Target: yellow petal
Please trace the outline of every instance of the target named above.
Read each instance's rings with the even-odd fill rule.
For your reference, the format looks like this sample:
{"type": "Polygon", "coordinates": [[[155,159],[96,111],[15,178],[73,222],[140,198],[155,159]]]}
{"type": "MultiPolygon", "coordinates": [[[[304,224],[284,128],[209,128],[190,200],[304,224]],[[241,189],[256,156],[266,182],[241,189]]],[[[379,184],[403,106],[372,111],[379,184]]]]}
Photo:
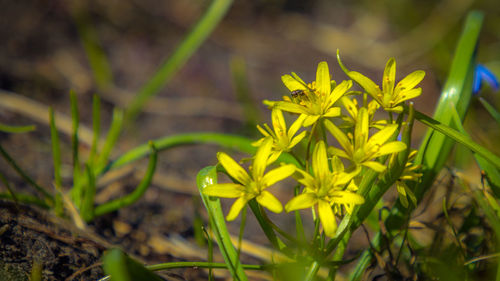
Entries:
{"type": "Polygon", "coordinates": [[[274,169],[265,174],[262,179],[261,183],[266,187],[270,186],[292,175],[295,171],[295,167],[293,164],[289,164],[274,169]]]}
{"type": "Polygon", "coordinates": [[[417,70],[408,75],[398,83],[396,87],[396,91],[399,90],[406,90],[414,88],[415,86],[423,80],[425,76],[425,72],[421,70],[417,70]]]}
{"type": "Polygon", "coordinates": [[[289,201],[285,206],[286,213],[287,212],[288,212],[296,210],[308,208],[313,206],[317,201],[316,195],[313,193],[304,193],[296,196],[289,201]]]}
{"type": "Polygon", "coordinates": [[[316,88],[320,93],[325,95],[329,95],[331,91],[331,82],[328,64],[324,61],[318,64],[316,76],[316,88]]]}
{"type": "Polygon", "coordinates": [[[390,58],[387,63],[384,71],[383,78],[383,84],[384,102],[386,102],[392,98],[394,89],[396,70],[396,65],[395,60],[394,58],[390,58]]]}
{"type": "Polygon", "coordinates": [[[250,182],[250,178],[248,174],[240,165],[224,152],[218,152],[217,157],[222,166],[225,168],[229,175],[244,185],[250,182]]]}
{"type": "Polygon", "coordinates": [[[273,212],[278,213],[282,212],[283,208],[281,202],[273,195],[269,192],[265,190],[263,191],[262,191],[260,195],[256,197],[257,202],[268,209],[273,212]]]}
{"type": "Polygon", "coordinates": [[[354,140],[354,150],[364,147],[368,140],[369,130],[369,118],[368,113],[366,108],[362,107],[358,112],[357,123],[356,121],[354,135],[355,135],[354,140]]]}
{"type": "Polygon", "coordinates": [[[237,217],[246,204],[246,203],[250,200],[244,197],[240,197],[234,202],[226,218],[227,221],[231,221],[237,218],[237,217]]]}
{"type": "Polygon", "coordinates": [[[407,146],[406,145],[405,143],[398,141],[394,141],[385,144],[379,148],[379,149],[373,157],[373,158],[393,153],[399,152],[405,150],[407,146]]]}
{"type": "Polygon", "coordinates": [[[203,191],[204,194],[210,196],[220,197],[225,198],[235,198],[243,196],[245,188],[242,185],[233,183],[224,183],[220,184],[216,184],[209,186],[206,187],[203,191]]]}
{"type": "Polygon", "coordinates": [[[294,122],[290,127],[288,133],[288,138],[291,139],[302,126],[304,120],[306,116],[304,115],[300,115],[294,122]]]}
{"type": "Polygon", "coordinates": [[[307,113],[304,121],[303,124],[304,127],[308,127],[315,123],[318,119],[319,119],[320,115],[307,115],[307,113]]]}
{"type": "Polygon", "coordinates": [[[296,172],[293,176],[297,181],[306,187],[310,187],[311,188],[314,186],[315,180],[310,174],[298,168],[296,168],[296,172]]]}
{"type": "Polygon", "coordinates": [[[348,71],[350,72],[346,73],[349,77],[357,83],[369,94],[380,103],[381,101],[380,97],[381,95],[381,91],[378,85],[377,85],[371,80],[367,77],[358,72],[354,71],[348,71]]]}
{"type": "Polygon", "coordinates": [[[333,195],[334,199],[334,203],[339,204],[354,204],[359,205],[357,204],[362,204],[366,201],[365,200],[361,195],[351,192],[345,191],[335,191],[333,195]]]}
{"type": "Polygon", "coordinates": [[[301,90],[307,90],[307,87],[301,83],[291,76],[289,75],[283,75],[281,78],[283,83],[290,91],[301,90]]]}
{"type": "MultiPolygon", "coordinates": [[[[348,155],[352,155],[353,153],[353,148],[351,143],[346,135],[336,126],[330,121],[329,120],[325,120],[324,124],[327,129],[335,138],[344,149],[348,155]]],[[[341,155],[338,156],[342,157],[341,155]]]]}
{"type": "Polygon", "coordinates": [[[296,137],[292,138],[288,146],[288,149],[290,149],[292,148],[298,143],[306,136],[307,132],[308,131],[304,131],[302,132],[298,135],[296,137]]]}
{"type": "Polygon", "coordinates": [[[274,108],[272,111],[272,121],[273,127],[277,137],[279,138],[286,133],[286,124],[284,119],[283,114],[281,110],[277,108],[274,108]]]}
{"type": "Polygon", "coordinates": [[[329,147],[328,150],[329,155],[341,157],[347,159],[353,158],[344,151],[335,147],[329,147]]]}
{"type": "Polygon", "coordinates": [[[386,166],[378,162],[372,161],[366,161],[362,163],[362,165],[372,169],[375,171],[380,173],[385,171],[386,170],[386,166]]]}
{"type": "Polygon", "coordinates": [[[322,115],[325,117],[337,117],[341,115],[341,109],[338,107],[331,107],[322,115]]]}
{"type": "Polygon", "coordinates": [[[358,111],[357,107],[354,102],[350,99],[346,97],[342,97],[341,101],[344,106],[344,107],[353,118],[357,118],[358,111]]]}
{"type": "Polygon", "coordinates": [[[312,164],[313,172],[314,176],[318,179],[326,179],[327,175],[330,174],[325,144],[323,141],[319,141],[315,146],[313,153],[312,164]]]}
{"type": "Polygon", "coordinates": [[[344,166],[341,160],[335,155],[333,155],[332,159],[331,157],[331,162],[333,170],[333,171],[338,172],[343,172],[344,170],[344,166]]]}
{"type": "Polygon", "coordinates": [[[333,211],[330,205],[327,201],[321,200],[319,200],[318,205],[318,211],[321,223],[322,223],[325,234],[329,237],[334,237],[337,226],[333,211]]]}
{"type": "Polygon", "coordinates": [[[267,161],[270,155],[273,143],[273,139],[269,137],[267,138],[266,138],[258,149],[255,158],[253,162],[252,171],[253,179],[255,180],[263,176],[265,169],[267,165],[267,161]]]}
{"type": "Polygon", "coordinates": [[[383,129],[373,135],[370,139],[367,144],[367,149],[370,149],[375,146],[379,146],[383,144],[390,138],[391,138],[396,131],[399,125],[395,124],[391,124],[389,125],[388,125],[383,129]]]}
{"type": "Polygon", "coordinates": [[[275,107],[284,111],[301,114],[306,114],[307,112],[304,106],[290,102],[281,101],[274,104],[275,107]]]}
{"type": "Polygon", "coordinates": [[[409,90],[401,91],[397,94],[397,95],[394,101],[394,105],[396,105],[406,100],[412,99],[421,95],[422,91],[422,89],[421,88],[418,88],[409,90]]]}
{"type": "Polygon", "coordinates": [[[352,81],[350,80],[346,81],[344,80],[338,85],[334,88],[332,92],[328,98],[327,103],[328,107],[332,106],[335,102],[341,98],[352,86],[352,81]]]}

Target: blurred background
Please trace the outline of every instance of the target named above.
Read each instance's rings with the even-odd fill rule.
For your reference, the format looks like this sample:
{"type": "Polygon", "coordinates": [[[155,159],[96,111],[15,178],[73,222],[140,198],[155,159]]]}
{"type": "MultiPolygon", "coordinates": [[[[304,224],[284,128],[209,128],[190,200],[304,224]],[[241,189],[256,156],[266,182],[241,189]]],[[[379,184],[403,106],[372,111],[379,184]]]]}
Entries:
{"type": "MultiPolygon", "coordinates": [[[[432,113],[441,88],[444,83],[466,14],[475,9],[483,11],[485,16],[480,43],[477,50],[478,61],[500,75],[500,6],[496,0],[475,1],[471,0],[381,0],[347,1],[256,0],[234,2],[223,19],[204,43],[147,105],[137,119],[126,128],[114,152],[115,156],[137,145],[158,137],[185,132],[202,131],[222,132],[255,136],[254,124],[270,120],[270,114],[261,103],[262,99],[277,100],[289,93],[281,82],[281,75],[294,71],[306,81],[314,80],[317,63],[326,59],[337,82],[347,79],[336,62],[337,48],[346,67],[363,73],[379,83],[386,61],[394,56],[397,63],[397,81],[418,68],[428,73],[421,85],[424,94],[416,100],[416,108],[428,114],[432,113]]],[[[0,0],[0,122],[12,125],[36,124],[38,129],[34,133],[15,135],[0,134],[1,143],[40,182],[50,185],[52,181],[50,135],[47,123],[40,120],[47,118],[46,106],[52,106],[59,112],[70,116],[69,93],[73,89],[78,96],[82,126],[91,127],[92,94],[98,94],[102,100],[102,129],[107,130],[113,107],[127,108],[132,98],[154,74],[158,68],[173,52],[208,7],[211,1],[192,0],[166,1],[137,0],[51,1],[0,0]]],[[[189,196],[196,193],[194,182],[196,174],[202,167],[215,163],[216,146],[192,146],[160,154],[160,169],[155,178],[155,185],[138,204],[132,206],[117,224],[115,217],[95,222],[102,231],[123,238],[119,242],[148,240],[147,247],[131,246],[131,251],[144,257],[162,253],[149,238],[129,235],[130,229],[157,228],[158,233],[178,233],[189,236],[196,207],[189,196]]],[[[495,148],[499,136],[494,123],[480,120],[490,118],[475,100],[473,110],[467,121],[472,135],[488,148],[495,148]]],[[[123,187],[133,188],[140,176],[128,171],[119,185],[107,187],[100,200],[105,201],[123,187]]],[[[63,153],[69,175],[71,171],[69,136],[65,135],[63,153]]],[[[500,99],[487,87],[482,96],[498,108],[500,99]]],[[[424,127],[417,127],[417,139],[424,133],[424,127]]],[[[23,184],[14,174],[8,180],[23,184]]],[[[3,162],[0,167],[6,171],[7,167],[3,162]]]]}

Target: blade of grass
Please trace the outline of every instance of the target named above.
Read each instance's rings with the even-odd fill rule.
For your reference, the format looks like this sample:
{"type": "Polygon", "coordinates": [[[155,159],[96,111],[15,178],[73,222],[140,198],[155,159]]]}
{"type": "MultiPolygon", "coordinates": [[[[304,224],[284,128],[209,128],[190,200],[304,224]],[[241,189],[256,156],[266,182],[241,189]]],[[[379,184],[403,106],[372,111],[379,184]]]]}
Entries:
{"type": "Polygon", "coordinates": [[[73,18],[76,25],[79,37],[85,51],[96,84],[100,90],[104,90],[113,83],[113,77],[109,61],[101,45],[96,31],[88,15],[88,11],[86,10],[84,5],[73,5],[72,11],[73,18]]]}
{"type": "Polygon", "coordinates": [[[13,199],[15,201],[16,205],[20,202],[18,200],[16,196],[16,195],[13,190],[12,190],[10,185],[8,181],[4,175],[0,171],[0,181],[4,183],[4,184],[7,189],[9,195],[10,193],[11,199],[13,199]]]}
{"type": "Polygon", "coordinates": [[[82,219],[88,222],[92,221],[94,217],[94,199],[96,191],[96,183],[94,174],[90,166],[85,164],[86,170],[86,174],[88,178],[88,182],[84,191],[83,198],[82,206],[80,211],[80,215],[82,219]]]}
{"type": "Polygon", "coordinates": [[[70,94],[71,111],[72,127],[72,137],[71,137],[73,169],[73,186],[71,191],[72,199],[74,203],[77,208],[81,208],[83,192],[82,188],[81,179],[80,180],[81,174],[79,158],[79,141],[78,134],[79,120],[78,103],[75,91],[71,91],[70,94]]]}
{"type": "Polygon", "coordinates": [[[121,208],[132,204],[141,198],[141,196],[145,193],[151,182],[155,172],[157,161],[157,150],[154,144],[150,140],[149,144],[150,152],[150,156],[148,166],[144,177],[142,180],[133,192],[122,197],[102,204],[97,206],[94,212],[95,216],[100,216],[107,213],[112,212],[121,208]]]}
{"type": "Polygon", "coordinates": [[[23,133],[33,131],[37,128],[33,125],[21,126],[13,126],[2,124],[0,122],[0,132],[11,133],[23,133]]]}
{"type": "Polygon", "coordinates": [[[481,97],[479,97],[479,100],[481,103],[492,117],[495,119],[496,123],[500,124],[500,113],[490,104],[483,98],[481,97]]]}
{"type": "Polygon", "coordinates": [[[49,205],[51,205],[54,203],[54,199],[50,193],[44,188],[38,184],[24,171],[20,168],[20,167],[14,160],[4,149],[0,144],[0,153],[2,156],[8,163],[18,174],[20,177],[42,194],[44,198],[48,201],[49,205]]]}
{"type": "Polygon", "coordinates": [[[230,66],[232,77],[234,90],[236,94],[238,102],[240,103],[243,109],[244,118],[246,131],[250,132],[254,135],[256,125],[259,123],[259,114],[258,109],[254,101],[252,100],[246,72],[246,65],[244,59],[240,57],[232,57],[230,62],[230,66]]]}
{"type": "MultiPolygon", "coordinates": [[[[107,163],[112,150],[121,132],[123,124],[123,111],[115,108],[113,114],[111,125],[109,130],[102,150],[99,154],[96,166],[94,173],[98,175],[102,174],[102,171],[105,167],[107,163]]],[[[146,143],[144,146],[145,151],[149,151],[149,147],[146,143]]]]}
{"type": "Polygon", "coordinates": [[[238,258],[238,254],[232,243],[229,235],[221,208],[220,199],[208,196],[203,193],[204,188],[217,183],[217,175],[215,166],[208,166],[200,171],[197,176],[197,185],[206,208],[209,215],[210,224],[214,233],[221,252],[229,270],[234,280],[239,280],[241,281],[248,280],[243,270],[243,267],[238,258]]]}
{"type": "Polygon", "coordinates": [[[150,98],[158,93],[169,81],[173,76],[186,62],[200,46],[221,20],[233,2],[230,0],[213,0],[211,4],[203,16],[179,46],[175,50],[171,57],[165,61],[151,78],[141,89],[132,102],[126,111],[125,118],[127,124],[134,120],[145,104],[150,98]]]}
{"type": "MultiPolygon", "coordinates": [[[[493,165],[498,168],[500,168],[500,157],[496,156],[493,152],[487,149],[473,141],[469,136],[461,133],[451,127],[447,126],[436,120],[422,113],[417,111],[416,114],[416,119],[422,123],[435,130],[448,138],[454,142],[457,142],[463,145],[475,153],[476,153],[493,165]]],[[[448,116],[453,116],[451,108],[448,112],[448,116]]],[[[451,121],[456,128],[456,122],[451,121]]],[[[441,135],[439,134],[433,134],[436,135],[441,135]]]]}
{"type": "MultiPolygon", "coordinates": [[[[235,150],[251,154],[256,152],[256,148],[250,144],[254,141],[247,138],[240,136],[228,134],[214,133],[188,133],[170,136],[157,139],[153,141],[158,150],[161,151],[178,146],[193,144],[216,144],[226,148],[235,150]]],[[[110,163],[96,174],[101,174],[113,169],[120,167],[147,156],[149,152],[145,143],[125,153],[110,163]]],[[[282,154],[279,159],[279,161],[298,165],[297,161],[289,154],[282,154]]]]}
{"type": "Polygon", "coordinates": [[[94,172],[95,170],[96,160],[96,156],[98,149],[98,143],[100,135],[100,100],[98,96],[94,94],[93,99],[92,113],[93,129],[93,136],[91,148],[88,162],[93,169],[94,172]]]}
{"type": "Polygon", "coordinates": [[[35,205],[44,209],[49,209],[52,207],[51,206],[47,204],[47,202],[35,196],[29,194],[19,193],[15,193],[14,197],[12,193],[8,192],[10,193],[0,193],[0,199],[7,199],[12,200],[30,205],[35,205]]]}
{"type": "Polygon", "coordinates": [[[62,192],[61,164],[60,145],[58,133],[55,123],[54,112],[53,108],[49,107],[49,120],[51,137],[52,149],[52,153],[54,173],[54,183],[56,191],[54,196],[55,200],[54,205],[54,210],[57,215],[62,215],[64,211],[63,212],[64,207],[62,198],[60,193],[62,192]]]}

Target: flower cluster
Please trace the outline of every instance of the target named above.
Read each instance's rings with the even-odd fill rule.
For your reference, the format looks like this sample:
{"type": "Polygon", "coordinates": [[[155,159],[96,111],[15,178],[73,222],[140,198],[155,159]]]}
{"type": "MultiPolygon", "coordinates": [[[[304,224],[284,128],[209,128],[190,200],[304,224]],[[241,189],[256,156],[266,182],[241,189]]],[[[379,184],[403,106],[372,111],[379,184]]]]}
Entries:
{"type": "MultiPolygon", "coordinates": [[[[300,192],[285,204],[285,212],[311,208],[314,214],[318,214],[319,221],[326,237],[334,237],[337,227],[337,219],[347,213],[352,213],[355,207],[364,203],[366,191],[359,190],[358,186],[365,172],[370,171],[378,173],[381,179],[389,171],[398,154],[410,149],[406,142],[396,140],[404,124],[403,118],[393,118],[393,114],[403,114],[404,104],[407,100],[419,96],[422,88],[415,88],[425,75],[424,71],[415,71],[395,85],[395,61],[392,57],[387,63],[382,80],[382,87],[358,72],[350,71],[338,60],[341,67],[350,79],[339,83],[332,79],[327,62],[320,62],[317,69],[315,82],[306,83],[295,73],[282,76],[282,81],[290,92],[290,96],[284,96],[281,101],[263,101],[272,111],[272,128],[267,124],[256,126],[263,136],[252,144],[258,148],[248,171],[226,154],[221,152],[217,157],[220,163],[234,183],[221,183],[206,187],[204,194],[226,198],[237,198],[227,216],[227,220],[234,220],[249,201],[254,199],[262,206],[275,213],[283,212],[283,204],[268,190],[271,186],[289,177],[293,178],[300,187],[300,192]],[[287,128],[284,112],[295,119],[287,128]],[[381,110],[389,112],[387,119],[380,119],[381,110]],[[363,91],[351,90],[354,81],[363,91]],[[278,166],[266,173],[267,167],[272,165],[278,166]],[[290,157],[280,157],[287,153],[290,157]]],[[[414,203],[413,193],[404,182],[408,180],[418,180],[420,175],[416,171],[419,167],[408,164],[400,172],[400,177],[397,181],[397,189],[401,195],[400,200],[406,207],[409,203],[408,198],[414,203]]]]}

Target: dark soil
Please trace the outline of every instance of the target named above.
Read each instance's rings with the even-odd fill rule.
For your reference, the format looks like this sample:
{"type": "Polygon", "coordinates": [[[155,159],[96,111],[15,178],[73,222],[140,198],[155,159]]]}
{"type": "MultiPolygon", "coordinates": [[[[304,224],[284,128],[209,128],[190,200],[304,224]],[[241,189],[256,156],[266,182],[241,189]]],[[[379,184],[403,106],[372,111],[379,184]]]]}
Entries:
{"type": "Polygon", "coordinates": [[[103,252],[110,245],[94,235],[80,231],[75,228],[70,227],[68,223],[34,207],[15,203],[10,201],[0,201],[0,280],[29,280],[29,274],[38,264],[42,269],[43,280],[96,280],[104,275],[101,267],[100,258],[103,252]]]}

